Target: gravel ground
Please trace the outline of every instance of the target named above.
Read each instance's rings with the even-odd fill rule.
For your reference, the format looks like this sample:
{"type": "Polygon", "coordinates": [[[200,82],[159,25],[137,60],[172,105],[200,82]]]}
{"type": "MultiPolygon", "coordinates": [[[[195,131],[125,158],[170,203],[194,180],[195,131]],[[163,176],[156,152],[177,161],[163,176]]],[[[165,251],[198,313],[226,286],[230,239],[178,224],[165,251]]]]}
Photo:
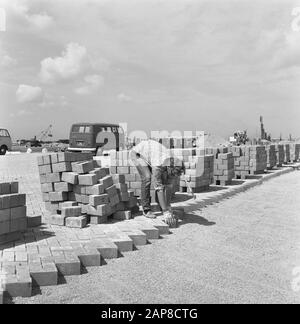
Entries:
{"type": "Polygon", "coordinates": [[[220,203],[186,216],[184,223],[170,235],[165,238],[143,247],[136,251],[127,253],[121,258],[109,261],[107,265],[99,268],[89,268],[85,274],[77,277],[69,277],[58,286],[44,288],[40,291],[36,290],[31,298],[16,298],[14,303],[175,303],[300,303],[300,293],[292,290],[293,269],[300,265],[300,219],[299,215],[300,205],[299,195],[300,187],[300,172],[294,172],[275,179],[220,203]]]}

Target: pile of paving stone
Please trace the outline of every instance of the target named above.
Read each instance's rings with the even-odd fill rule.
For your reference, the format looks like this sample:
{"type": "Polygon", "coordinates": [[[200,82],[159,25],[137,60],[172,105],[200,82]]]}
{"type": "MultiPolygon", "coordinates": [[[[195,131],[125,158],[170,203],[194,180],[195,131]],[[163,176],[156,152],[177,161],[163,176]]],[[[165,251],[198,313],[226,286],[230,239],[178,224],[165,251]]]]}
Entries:
{"type": "Polygon", "coordinates": [[[276,155],[277,165],[279,167],[281,167],[285,161],[285,154],[284,145],[282,144],[275,144],[276,155]]]}
{"type": "Polygon", "coordinates": [[[270,170],[274,168],[276,166],[277,162],[276,150],[275,145],[268,145],[266,146],[267,160],[267,169],[270,170]]]}
{"type": "Polygon", "coordinates": [[[110,175],[108,168],[101,168],[96,161],[93,161],[93,156],[89,154],[67,152],[42,156],[38,158],[39,171],[43,198],[46,208],[50,213],[47,218],[48,224],[79,228],[85,227],[87,223],[96,224],[105,223],[110,215],[115,219],[130,219],[133,212],[138,212],[137,200],[134,196],[134,192],[129,190],[125,180],[125,176],[121,174],[114,174],[110,175]]]}
{"type": "Polygon", "coordinates": [[[26,200],[26,194],[19,194],[19,187],[18,182],[7,182],[5,183],[0,183],[0,244],[19,239],[21,232],[27,230],[26,200]]]}
{"type": "Polygon", "coordinates": [[[206,148],[205,152],[207,153],[205,154],[210,154],[214,155],[214,184],[217,185],[226,186],[231,184],[234,177],[235,177],[234,168],[234,159],[233,154],[229,151],[227,147],[222,147],[218,148],[206,148]]]}
{"type": "Polygon", "coordinates": [[[290,146],[290,144],[284,144],[284,163],[288,163],[291,162],[290,146]]]}
{"type": "Polygon", "coordinates": [[[300,144],[298,143],[290,143],[290,156],[291,162],[297,162],[299,160],[300,154],[300,144]]]}
{"type": "Polygon", "coordinates": [[[182,175],[180,179],[180,192],[187,192],[188,188],[186,182],[187,180],[190,186],[196,194],[197,193],[202,192],[208,190],[210,185],[214,182],[214,155],[203,155],[201,156],[188,156],[188,162],[185,162],[185,175],[182,175]]]}
{"type": "Polygon", "coordinates": [[[266,151],[265,146],[254,145],[252,146],[236,146],[230,147],[230,150],[233,154],[235,160],[234,165],[235,163],[235,176],[239,179],[245,179],[247,176],[252,175],[262,174],[267,168],[267,155],[266,151]]]}

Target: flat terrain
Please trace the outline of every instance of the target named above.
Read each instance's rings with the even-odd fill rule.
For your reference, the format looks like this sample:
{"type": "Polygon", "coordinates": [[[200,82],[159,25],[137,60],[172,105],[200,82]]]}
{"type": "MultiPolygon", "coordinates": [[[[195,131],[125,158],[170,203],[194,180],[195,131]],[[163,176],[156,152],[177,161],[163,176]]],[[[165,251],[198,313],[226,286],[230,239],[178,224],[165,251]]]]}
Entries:
{"type": "MultiPolygon", "coordinates": [[[[179,228],[174,230],[172,234],[145,246],[139,247],[137,251],[124,253],[124,257],[112,260],[102,267],[90,268],[82,276],[68,277],[59,286],[35,289],[33,297],[13,299],[17,303],[300,303],[300,292],[293,291],[292,284],[296,278],[292,271],[300,265],[300,201],[299,197],[300,185],[300,172],[296,171],[271,180],[261,185],[216,204],[188,214],[179,228]]],[[[43,208],[39,190],[38,176],[35,164],[36,155],[23,155],[16,158],[10,156],[0,160],[0,168],[1,180],[14,177],[21,182],[21,190],[29,195],[29,209],[33,212],[43,208]]]]}

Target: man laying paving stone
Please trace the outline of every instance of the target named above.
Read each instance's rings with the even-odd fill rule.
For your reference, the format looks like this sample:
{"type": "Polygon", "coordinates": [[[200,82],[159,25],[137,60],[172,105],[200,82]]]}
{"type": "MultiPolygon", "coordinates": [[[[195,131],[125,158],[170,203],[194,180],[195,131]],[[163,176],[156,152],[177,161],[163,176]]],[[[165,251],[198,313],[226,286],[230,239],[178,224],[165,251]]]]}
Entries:
{"type": "Polygon", "coordinates": [[[176,158],[171,157],[167,149],[162,145],[156,141],[152,140],[147,140],[140,143],[132,149],[130,156],[131,160],[136,167],[141,177],[141,201],[144,215],[148,218],[156,218],[156,217],[151,210],[151,196],[150,192],[152,178],[158,202],[163,212],[163,220],[171,227],[175,227],[177,224],[177,220],[171,207],[172,186],[174,186],[176,178],[180,176],[184,171],[184,162],[176,158]]]}

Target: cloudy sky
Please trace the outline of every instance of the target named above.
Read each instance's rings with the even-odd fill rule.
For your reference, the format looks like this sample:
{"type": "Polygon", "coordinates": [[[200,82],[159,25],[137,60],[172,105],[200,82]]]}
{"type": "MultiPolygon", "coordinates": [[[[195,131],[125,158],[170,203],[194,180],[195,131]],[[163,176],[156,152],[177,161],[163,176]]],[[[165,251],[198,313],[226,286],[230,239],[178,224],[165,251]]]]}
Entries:
{"type": "Polygon", "coordinates": [[[128,122],[130,130],[138,129],[151,130],[203,130],[226,137],[239,129],[247,129],[250,134],[255,136],[259,130],[259,116],[264,115],[266,129],[275,136],[292,134],[300,137],[300,90],[300,8],[300,0],[270,0],[248,1],[218,0],[48,0],[0,0],[0,8],[4,8],[6,13],[6,31],[0,31],[0,127],[8,127],[14,139],[34,136],[53,123],[55,138],[67,138],[72,122],[85,121],[128,122]]]}

